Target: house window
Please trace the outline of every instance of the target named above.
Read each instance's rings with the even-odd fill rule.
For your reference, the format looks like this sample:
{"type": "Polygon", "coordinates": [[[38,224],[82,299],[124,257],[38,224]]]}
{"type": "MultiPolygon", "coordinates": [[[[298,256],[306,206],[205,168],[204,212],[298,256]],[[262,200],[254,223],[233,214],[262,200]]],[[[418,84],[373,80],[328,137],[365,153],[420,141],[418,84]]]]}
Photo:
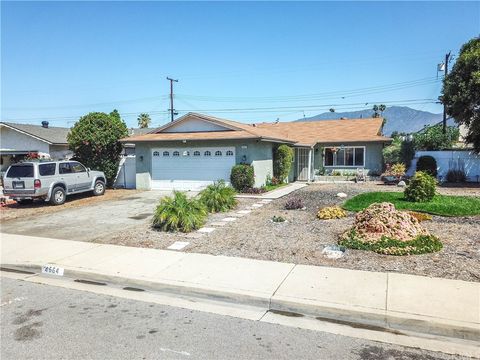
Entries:
{"type": "Polygon", "coordinates": [[[193,156],[200,156],[201,155],[199,151],[194,151],[193,156]]]}
{"type": "Polygon", "coordinates": [[[168,151],[164,151],[163,154],[164,157],[166,157],[170,156],[170,153],[168,151]]]}
{"type": "Polygon", "coordinates": [[[153,154],[154,157],[159,156],[159,152],[158,151],[154,151],[153,154]]]}
{"type": "Polygon", "coordinates": [[[226,156],[233,156],[233,154],[234,156],[233,151],[229,150],[226,152],[226,156]]]}
{"type": "Polygon", "coordinates": [[[204,156],[211,156],[211,152],[209,151],[205,151],[204,154],[204,156]]]}
{"type": "Polygon", "coordinates": [[[172,156],[177,157],[180,155],[179,151],[174,151],[172,155],[172,156]]]}
{"type": "Polygon", "coordinates": [[[215,156],[222,156],[222,152],[220,151],[216,151],[215,154],[215,156]]]}
{"type": "Polygon", "coordinates": [[[324,155],[324,166],[333,166],[356,167],[361,167],[365,166],[365,147],[344,147],[340,148],[332,147],[326,147],[324,155]]]}

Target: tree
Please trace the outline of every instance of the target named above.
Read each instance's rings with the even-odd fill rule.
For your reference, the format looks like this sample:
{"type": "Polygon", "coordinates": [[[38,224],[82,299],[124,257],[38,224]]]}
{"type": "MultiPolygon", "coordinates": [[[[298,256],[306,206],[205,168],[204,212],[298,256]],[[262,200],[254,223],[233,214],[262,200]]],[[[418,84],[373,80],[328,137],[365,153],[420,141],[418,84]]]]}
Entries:
{"type": "Polygon", "coordinates": [[[440,125],[428,126],[427,124],[421,132],[414,134],[414,145],[416,150],[441,150],[445,149],[452,148],[454,144],[458,141],[459,137],[459,128],[451,126],[447,127],[445,135],[443,132],[442,126],[440,125]]]}
{"type": "Polygon", "coordinates": [[[383,115],[383,113],[386,109],[386,105],[382,104],[380,105],[373,105],[372,109],[374,112],[373,117],[375,118],[382,117],[383,115]]]}
{"type": "Polygon", "coordinates": [[[385,147],[382,151],[384,159],[384,163],[392,165],[393,164],[400,163],[402,159],[401,160],[401,155],[402,139],[399,137],[394,137],[393,141],[390,145],[385,147]]]}
{"type": "Polygon", "coordinates": [[[273,166],[273,172],[275,177],[282,183],[288,178],[294,158],[294,150],[290,147],[286,145],[281,145],[275,149],[274,153],[273,166]]]}
{"type": "Polygon", "coordinates": [[[140,113],[137,119],[138,123],[138,126],[141,128],[148,128],[151,123],[151,119],[148,113],[140,113]]]}
{"type": "Polygon", "coordinates": [[[88,167],[96,170],[100,170],[104,172],[106,176],[108,185],[111,186],[117,173],[122,147],[118,140],[129,135],[127,127],[116,109],[109,114],[101,112],[92,112],[80,118],[73,127],[67,137],[69,147],[74,153],[74,157],[88,167]]]}
{"type": "Polygon", "coordinates": [[[457,123],[465,125],[467,129],[465,140],[473,145],[476,152],[480,154],[480,38],[476,37],[463,45],[457,60],[450,73],[445,77],[443,85],[441,100],[445,104],[447,114],[453,117],[457,123]]]}

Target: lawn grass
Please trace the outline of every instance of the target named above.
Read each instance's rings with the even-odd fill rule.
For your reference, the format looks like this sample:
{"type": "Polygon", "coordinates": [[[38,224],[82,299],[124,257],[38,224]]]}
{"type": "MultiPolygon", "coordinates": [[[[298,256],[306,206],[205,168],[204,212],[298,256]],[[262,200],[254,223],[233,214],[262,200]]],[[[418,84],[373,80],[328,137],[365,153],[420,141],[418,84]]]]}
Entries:
{"type": "Polygon", "coordinates": [[[402,192],[368,192],[356,196],[348,200],[344,203],[343,208],[350,211],[361,211],[373,203],[380,202],[389,202],[394,204],[397,209],[404,210],[410,210],[444,216],[467,216],[480,214],[480,199],[473,197],[436,195],[432,201],[425,203],[412,202],[406,201],[402,192]]]}
{"type": "Polygon", "coordinates": [[[282,184],[270,185],[266,185],[263,187],[267,192],[272,191],[281,187],[288,185],[288,183],[280,183],[282,184]]]}

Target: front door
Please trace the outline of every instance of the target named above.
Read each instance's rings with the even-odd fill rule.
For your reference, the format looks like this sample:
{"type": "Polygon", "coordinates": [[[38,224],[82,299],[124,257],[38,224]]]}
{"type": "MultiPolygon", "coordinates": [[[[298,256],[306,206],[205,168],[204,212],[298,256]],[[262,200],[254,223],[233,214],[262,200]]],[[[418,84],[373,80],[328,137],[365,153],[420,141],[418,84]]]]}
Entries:
{"type": "Polygon", "coordinates": [[[297,171],[297,180],[302,181],[307,181],[309,180],[308,173],[308,165],[309,149],[302,148],[298,148],[296,149],[297,171]]]}

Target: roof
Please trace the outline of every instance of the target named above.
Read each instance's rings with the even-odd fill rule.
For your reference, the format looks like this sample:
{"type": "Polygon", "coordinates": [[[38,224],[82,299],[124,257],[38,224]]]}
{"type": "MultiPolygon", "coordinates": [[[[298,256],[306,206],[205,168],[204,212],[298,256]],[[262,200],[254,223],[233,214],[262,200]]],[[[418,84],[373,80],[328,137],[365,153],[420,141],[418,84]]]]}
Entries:
{"type": "Polygon", "coordinates": [[[383,118],[337,120],[326,120],[314,122],[294,122],[247,124],[197,113],[189,113],[174,121],[143,135],[135,135],[121,140],[125,142],[196,140],[221,140],[244,139],[256,139],[289,143],[300,146],[313,146],[317,143],[332,142],[390,142],[390,138],[380,135],[383,122],[383,118]],[[162,132],[171,126],[193,117],[225,127],[226,131],[192,132],[162,132]]]}
{"type": "Polygon", "coordinates": [[[61,145],[67,145],[67,136],[71,128],[59,127],[50,127],[46,128],[40,125],[26,124],[21,124],[5,122],[0,122],[0,126],[5,126],[41,140],[50,144],[61,145]]]}
{"type": "Polygon", "coordinates": [[[129,136],[133,136],[142,135],[146,134],[156,129],[154,128],[131,128],[127,131],[129,132],[129,136]]]}

